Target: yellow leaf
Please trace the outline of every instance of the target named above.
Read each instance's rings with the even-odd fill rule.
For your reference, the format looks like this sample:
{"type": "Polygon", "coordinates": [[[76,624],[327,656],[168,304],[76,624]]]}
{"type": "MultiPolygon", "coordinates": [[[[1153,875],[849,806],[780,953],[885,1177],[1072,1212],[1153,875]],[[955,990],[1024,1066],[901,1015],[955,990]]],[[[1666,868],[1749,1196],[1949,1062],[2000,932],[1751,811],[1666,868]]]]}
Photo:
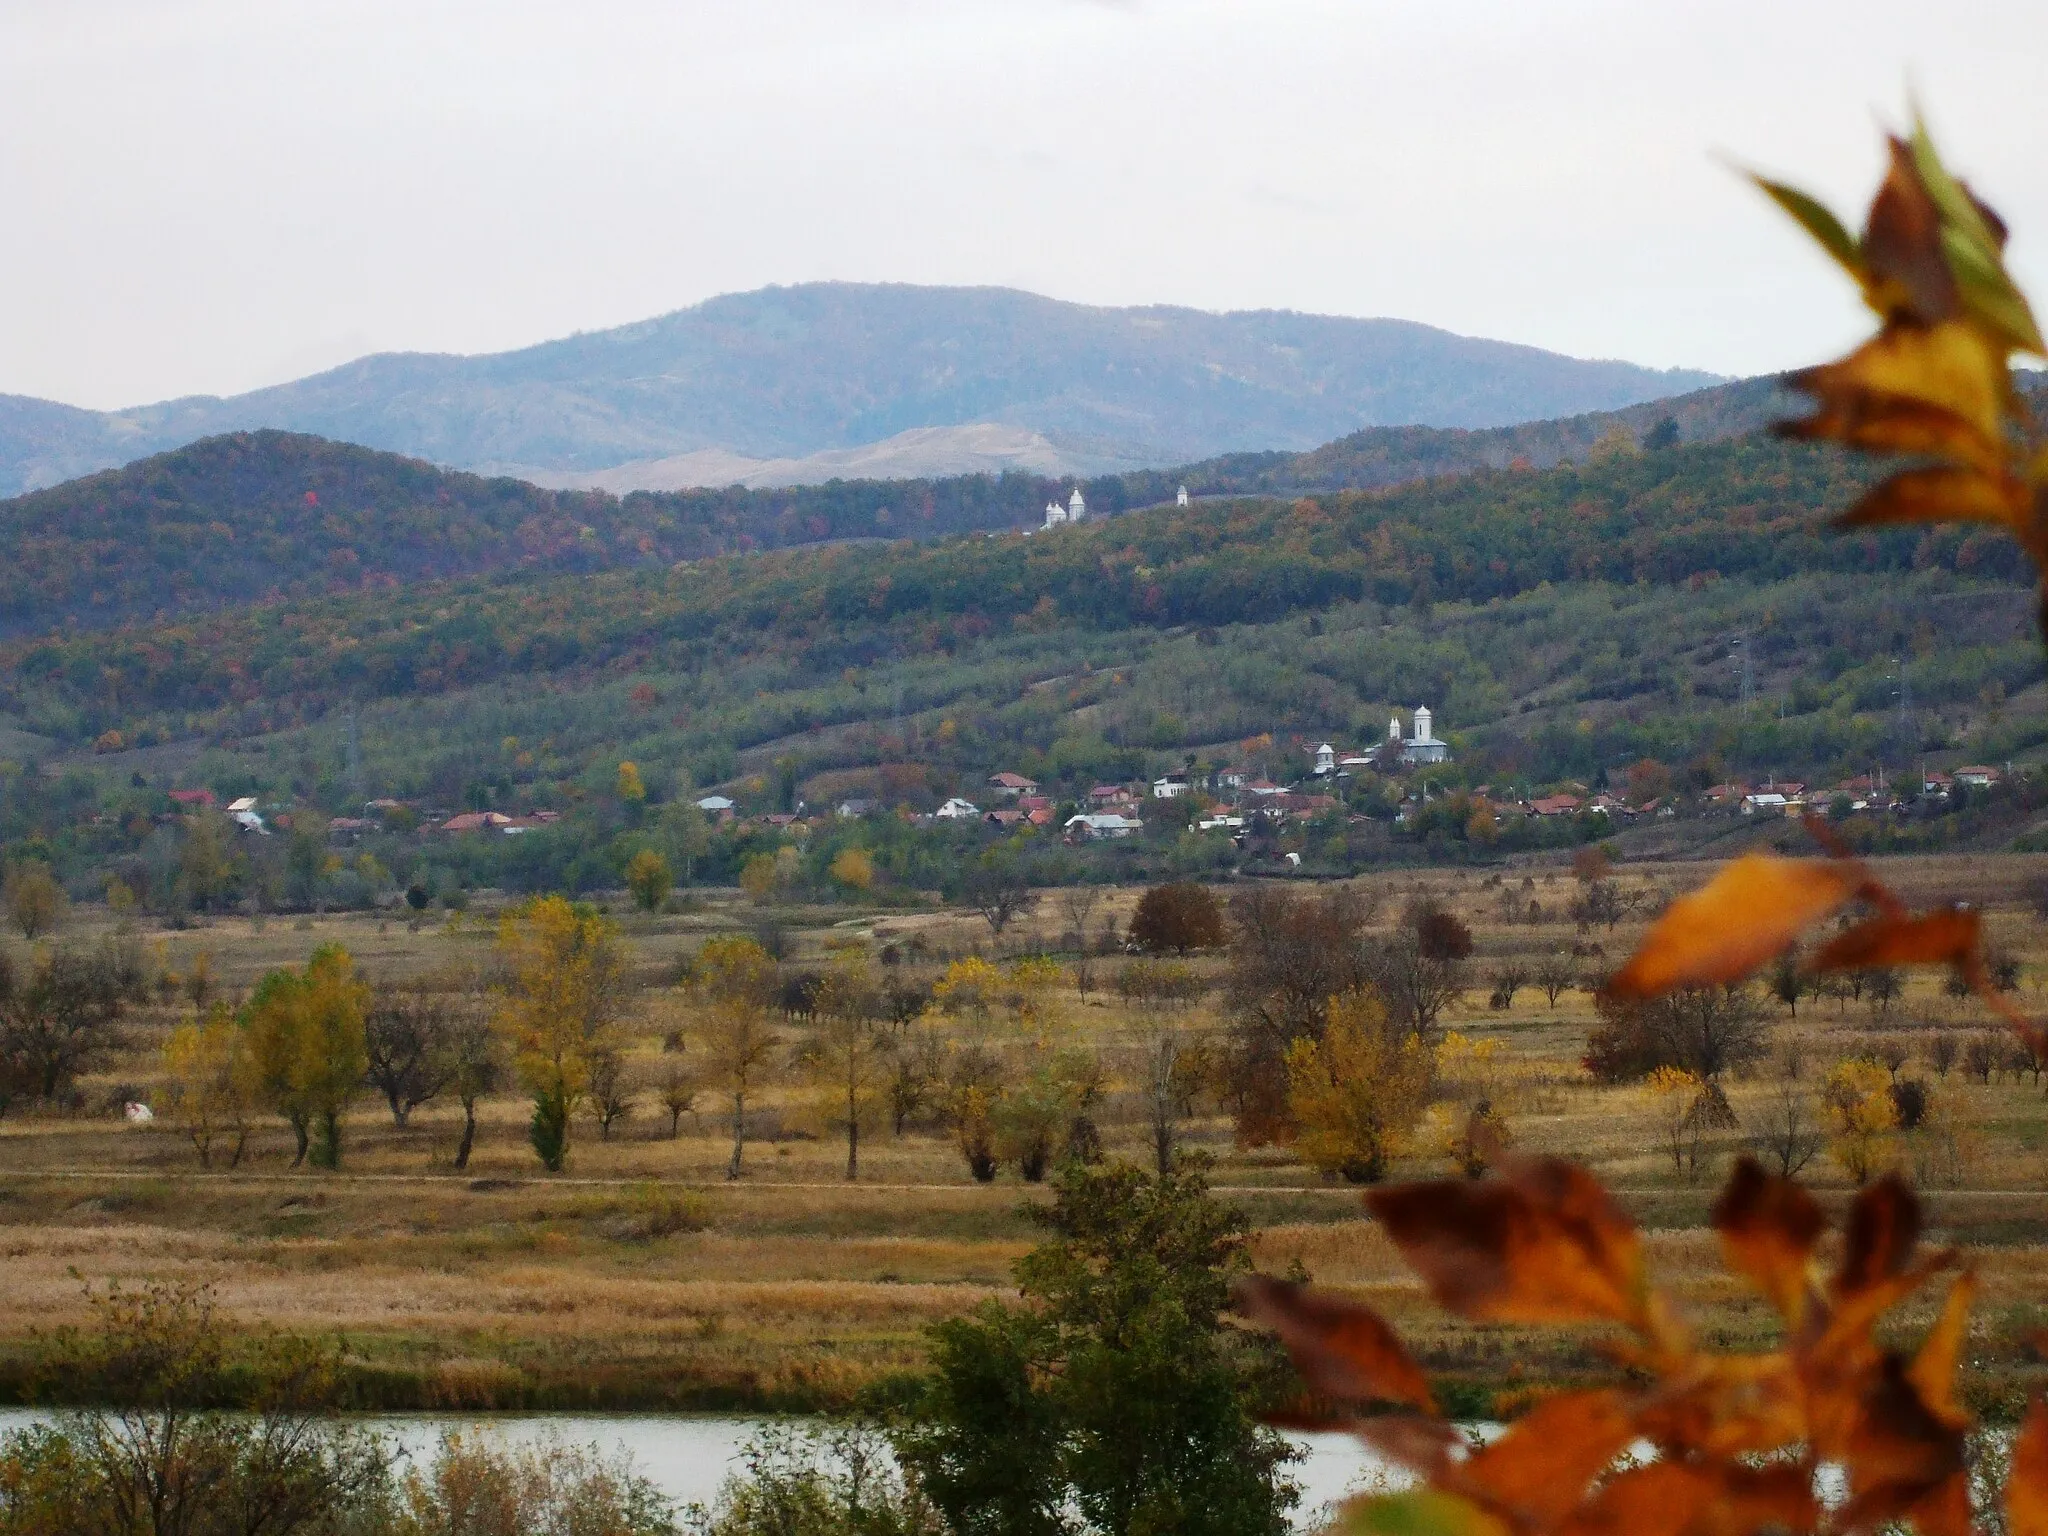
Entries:
{"type": "Polygon", "coordinates": [[[1835,909],[1854,895],[1862,880],[1853,865],[1832,861],[1783,859],[1751,853],[1725,866],[1705,888],[1674,901],[1629,960],[1607,983],[1606,992],[1618,998],[1651,998],[1682,987],[1737,981],[1783,951],[1807,925],[1835,909]]]}
{"type": "Polygon", "coordinates": [[[1798,436],[1819,436],[1875,451],[1939,453],[1988,470],[1996,469],[2004,460],[2002,412],[2011,387],[2004,351],[1967,321],[1952,320],[1936,325],[1892,324],[1842,360],[1797,372],[1787,382],[1818,400],[1821,410],[1814,420],[1792,424],[1787,430],[1798,436]]]}
{"type": "Polygon", "coordinates": [[[1915,522],[1962,521],[1988,522],[2008,526],[2024,536],[2031,532],[2031,494],[2025,485],[2009,477],[1967,468],[1949,467],[1906,471],[1882,482],[1834,521],[1843,528],[1915,522]]]}
{"type": "Polygon", "coordinates": [[[1349,1506],[1335,1529],[1358,1536],[1509,1536],[1510,1527],[1467,1500],[1433,1489],[1419,1489],[1403,1493],[1366,1499],[1349,1506]]]}

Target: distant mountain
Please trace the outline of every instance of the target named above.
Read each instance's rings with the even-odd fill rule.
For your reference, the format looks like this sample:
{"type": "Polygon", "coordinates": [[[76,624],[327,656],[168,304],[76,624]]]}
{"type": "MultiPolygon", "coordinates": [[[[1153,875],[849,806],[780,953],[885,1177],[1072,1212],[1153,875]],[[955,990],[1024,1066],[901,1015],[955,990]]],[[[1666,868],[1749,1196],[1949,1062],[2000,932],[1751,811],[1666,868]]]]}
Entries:
{"type": "MultiPolygon", "coordinates": [[[[102,414],[20,397],[0,397],[0,493],[47,485],[218,433],[267,428],[304,432],[481,471],[585,473],[711,451],[778,461],[870,446],[919,429],[992,424],[1043,437],[1066,474],[1176,464],[1238,450],[1303,450],[1366,426],[1411,424],[1474,429],[1621,407],[1714,384],[1711,374],[1569,358],[1530,347],[1465,337],[1410,322],[1259,311],[1218,314],[1171,307],[1107,308],[1066,303],[1012,290],[822,283],[728,295],[646,322],[490,356],[379,354],[304,380],[227,399],[195,397],[102,414]]],[[[927,459],[926,474],[982,466],[927,459]]]]}

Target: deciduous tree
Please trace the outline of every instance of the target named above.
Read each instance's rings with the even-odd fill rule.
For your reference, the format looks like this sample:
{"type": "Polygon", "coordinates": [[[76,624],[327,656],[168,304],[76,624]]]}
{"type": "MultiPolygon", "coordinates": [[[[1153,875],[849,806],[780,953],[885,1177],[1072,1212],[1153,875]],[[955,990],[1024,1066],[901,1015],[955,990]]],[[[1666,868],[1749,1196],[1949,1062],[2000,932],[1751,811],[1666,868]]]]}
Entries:
{"type": "Polygon", "coordinates": [[[0,896],[4,898],[9,922],[28,940],[32,941],[57,928],[69,907],[65,892],[48,865],[38,859],[25,859],[9,867],[0,896]]]}
{"type": "Polygon", "coordinates": [[[1355,991],[1331,1000],[1328,1025],[1321,1040],[1301,1039],[1288,1051],[1289,1108],[1295,1122],[1297,1150],[1312,1165],[1356,1183],[1371,1183],[1383,1178],[1389,1161],[1403,1149],[1427,1102],[1434,1075],[1433,1056],[1417,1034],[1393,1026],[1384,1005],[1373,992],[1355,991]]]}
{"type": "Polygon", "coordinates": [[[260,1088],[258,1068],[247,1033],[225,1001],[216,1001],[202,1015],[177,1027],[166,1042],[163,1057],[172,1113],[193,1143],[203,1169],[211,1167],[215,1141],[226,1142],[228,1168],[239,1166],[251,1129],[260,1088]]]}
{"type": "Polygon", "coordinates": [[[516,1069],[534,1104],[529,1138],[545,1169],[560,1172],[568,1156],[571,1117],[588,1092],[593,1057],[613,1046],[613,1033],[632,1003],[628,960],[612,922],[593,910],[552,895],[535,899],[503,917],[499,931],[498,1025],[513,1045],[516,1069]]]}
{"type": "Polygon", "coordinates": [[[1183,956],[1192,951],[1223,947],[1228,937],[1222,905],[1209,888],[1191,880],[1152,887],[1140,896],[1127,930],[1131,942],[1148,954],[1172,953],[1183,956]]]}
{"type": "Polygon", "coordinates": [[[264,1100],[291,1125],[297,1142],[293,1165],[309,1159],[315,1167],[338,1168],[342,1158],[343,1112],[364,1078],[368,1062],[363,1025],[369,990],[358,978],[348,950],[330,943],[315,950],[303,972],[281,968],[266,974],[242,1012],[264,1100]]]}
{"type": "Polygon", "coordinates": [[[775,987],[775,964],[753,939],[723,934],[706,941],[692,965],[691,985],[699,1020],[700,1063],[704,1082],[719,1089],[729,1102],[732,1145],[726,1177],[735,1181],[741,1175],[746,1134],[746,1114],[749,1098],[770,1078],[779,1040],[771,1025],[770,1007],[775,987]]]}

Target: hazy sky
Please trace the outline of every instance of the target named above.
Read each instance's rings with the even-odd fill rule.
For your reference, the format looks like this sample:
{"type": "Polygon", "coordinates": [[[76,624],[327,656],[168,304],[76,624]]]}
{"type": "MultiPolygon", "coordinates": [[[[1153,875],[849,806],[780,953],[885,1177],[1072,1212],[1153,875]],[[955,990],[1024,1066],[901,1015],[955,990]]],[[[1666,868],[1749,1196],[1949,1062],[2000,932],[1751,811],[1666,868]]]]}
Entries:
{"type": "Polygon", "coordinates": [[[1581,354],[1749,373],[1809,360],[1859,323],[1841,285],[1715,156],[1783,169],[1845,208],[1861,206],[1878,163],[1877,131],[1917,88],[1950,156],[2013,222],[2020,274],[2048,292],[2048,4],[1785,0],[1131,0],[487,0],[0,0],[0,389],[103,407],[274,383],[375,349],[495,350],[671,311],[717,293],[820,277],[1014,285],[1072,300],[1393,315],[1581,354]]]}

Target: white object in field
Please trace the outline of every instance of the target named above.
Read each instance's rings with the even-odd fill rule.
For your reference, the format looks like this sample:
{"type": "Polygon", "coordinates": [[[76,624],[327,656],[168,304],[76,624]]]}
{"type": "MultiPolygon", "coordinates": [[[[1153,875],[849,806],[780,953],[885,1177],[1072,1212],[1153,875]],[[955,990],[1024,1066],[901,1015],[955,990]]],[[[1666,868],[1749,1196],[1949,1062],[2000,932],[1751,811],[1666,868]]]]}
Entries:
{"type": "Polygon", "coordinates": [[[153,1110],[146,1104],[135,1102],[126,1102],[123,1111],[126,1121],[131,1124],[147,1124],[154,1121],[153,1110]]]}

